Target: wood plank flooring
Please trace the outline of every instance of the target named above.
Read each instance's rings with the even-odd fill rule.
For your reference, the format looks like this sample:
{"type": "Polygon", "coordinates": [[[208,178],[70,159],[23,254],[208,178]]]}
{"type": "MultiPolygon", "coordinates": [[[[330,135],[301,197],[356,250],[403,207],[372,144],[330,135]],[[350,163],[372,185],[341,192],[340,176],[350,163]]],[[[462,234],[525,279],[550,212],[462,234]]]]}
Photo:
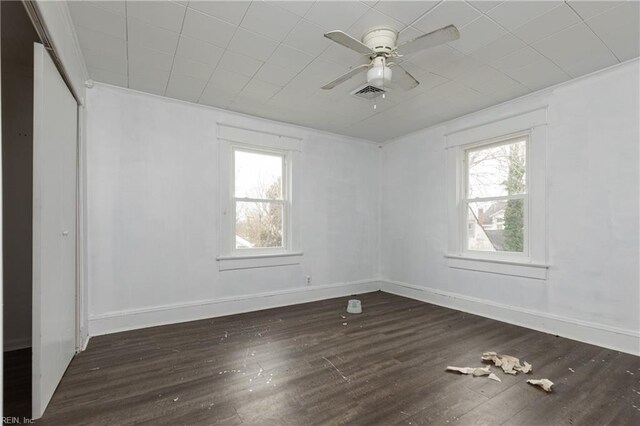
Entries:
{"type": "Polygon", "coordinates": [[[365,311],[360,315],[347,315],[345,311],[347,297],[263,311],[139,330],[92,338],[87,349],[73,360],[39,425],[112,425],[141,424],[157,425],[242,424],[276,425],[357,424],[483,424],[544,425],[640,424],[640,358],[382,292],[359,295],[365,311]],[[533,364],[533,374],[510,376],[493,367],[502,382],[444,372],[446,366],[481,366],[480,355],[489,350],[510,354],[533,364]],[[527,378],[544,378],[556,382],[551,395],[525,383],[527,378]]]}

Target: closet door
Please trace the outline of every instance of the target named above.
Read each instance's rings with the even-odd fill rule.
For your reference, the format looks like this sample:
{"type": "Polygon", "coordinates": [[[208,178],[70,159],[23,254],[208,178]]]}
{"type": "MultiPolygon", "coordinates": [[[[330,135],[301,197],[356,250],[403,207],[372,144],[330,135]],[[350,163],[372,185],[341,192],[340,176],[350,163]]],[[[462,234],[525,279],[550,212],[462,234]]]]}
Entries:
{"type": "Polygon", "coordinates": [[[77,104],[48,54],[41,44],[35,43],[34,48],[34,141],[33,266],[33,341],[32,418],[41,417],[60,381],[75,352],[76,342],[76,222],[77,185],[76,181],[77,157],[77,104]]]}

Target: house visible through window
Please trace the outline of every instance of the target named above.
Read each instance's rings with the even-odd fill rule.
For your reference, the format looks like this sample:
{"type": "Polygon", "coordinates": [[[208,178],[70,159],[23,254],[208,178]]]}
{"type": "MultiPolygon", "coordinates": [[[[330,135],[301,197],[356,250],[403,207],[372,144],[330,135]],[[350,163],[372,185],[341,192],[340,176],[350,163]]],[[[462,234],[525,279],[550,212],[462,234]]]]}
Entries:
{"type": "Polygon", "coordinates": [[[274,250],[287,248],[288,210],[288,200],[287,157],[286,153],[282,153],[233,147],[233,167],[234,175],[232,193],[233,224],[235,239],[234,248],[238,251],[252,249],[261,249],[267,252],[274,250]]]}
{"type": "Polygon", "coordinates": [[[472,147],[464,151],[464,191],[461,206],[463,210],[461,216],[464,220],[466,233],[463,237],[463,246],[466,251],[514,253],[524,255],[528,255],[528,199],[527,168],[528,136],[525,135],[472,147]]]}

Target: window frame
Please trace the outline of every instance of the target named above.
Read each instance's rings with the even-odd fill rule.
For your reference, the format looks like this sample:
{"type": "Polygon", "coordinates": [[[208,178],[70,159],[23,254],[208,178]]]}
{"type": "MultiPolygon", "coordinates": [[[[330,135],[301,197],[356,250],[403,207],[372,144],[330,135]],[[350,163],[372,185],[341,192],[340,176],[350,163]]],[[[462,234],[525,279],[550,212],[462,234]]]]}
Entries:
{"type": "Polygon", "coordinates": [[[211,221],[217,225],[211,228],[212,238],[218,241],[214,250],[218,253],[215,257],[219,271],[228,271],[279,266],[299,265],[304,254],[301,250],[301,234],[300,230],[302,182],[301,168],[302,160],[302,138],[291,135],[280,134],[273,131],[274,126],[268,125],[246,128],[239,122],[216,122],[217,145],[213,151],[217,167],[213,166],[210,172],[217,175],[217,179],[213,178],[212,187],[218,194],[217,202],[218,216],[211,221]],[[235,249],[235,223],[235,211],[232,212],[232,200],[235,196],[235,164],[233,146],[268,154],[286,155],[286,172],[288,204],[287,208],[288,222],[286,232],[285,248],[235,249]]]}
{"type": "Polygon", "coordinates": [[[491,258],[506,260],[530,261],[530,229],[531,205],[529,180],[531,175],[530,159],[531,131],[527,130],[500,136],[461,146],[462,152],[462,176],[461,183],[462,187],[459,193],[461,198],[458,203],[459,208],[460,232],[460,240],[461,254],[468,257],[491,258]],[[468,198],[469,190],[468,175],[469,177],[468,160],[469,153],[492,147],[496,147],[514,143],[523,139],[525,143],[525,181],[526,193],[519,195],[507,195],[503,196],[468,198]],[[469,209],[469,203],[495,201],[512,199],[522,199],[524,204],[523,233],[523,252],[472,250],[469,247],[468,229],[469,209]]]}
{"type": "Polygon", "coordinates": [[[233,143],[230,147],[231,158],[230,159],[231,168],[230,189],[230,217],[231,235],[229,253],[233,256],[260,255],[279,254],[288,252],[291,246],[291,196],[290,185],[291,177],[289,172],[291,169],[291,153],[285,150],[238,143],[233,143]],[[282,158],[282,200],[252,198],[246,197],[236,197],[235,191],[236,187],[235,176],[236,152],[243,152],[255,154],[268,155],[282,158]],[[283,209],[282,226],[282,246],[277,247],[237,248],[235,240],[237,220],[237,202],[272,203],[281,204],[283,209]]]}
{"type": "Polygon", "coordinates": [[[446,200],[448,216],[448,229],[447,248],[444,254],[447,264],[450,268],[543,280],[547,280],[548,264],[548,244],[546,183],[547,105],[541,105],[532,109],[519,112],[503,111],[500,117],[484,123],[474,119],[474,125],[462,128],[456,120],[448,125],[444,138],[446,150],[446,200]],[[475,146],[487,145],[493,142],[503,141],[529,133],[527,148],[527,179],[528,201],[525,211],[528,216],[526,220],[528,224],[528,256],[524,256],[520,253],[506,252],[473,251],[465,250],[466,244],[467,226],[463,219],[462,201],[466,195],[466,177],[463,165],[465,150],[475,146]]]}

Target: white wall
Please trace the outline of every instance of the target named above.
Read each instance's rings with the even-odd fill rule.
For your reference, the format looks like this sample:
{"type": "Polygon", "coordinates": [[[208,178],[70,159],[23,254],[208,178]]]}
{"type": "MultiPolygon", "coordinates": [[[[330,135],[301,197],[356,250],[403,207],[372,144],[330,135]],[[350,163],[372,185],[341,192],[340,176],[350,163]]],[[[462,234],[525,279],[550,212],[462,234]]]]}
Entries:
{"type": "Polygon", "coordinates": [[[89,312],[90,333],[94,335],[117,330],[198,318],[377,289],[380,284],[370,282],[378,277],[378,205],[379,147],[373,143],[250,117],[108,86],[98,85],[87,91],[87,221],[89,312]],[[301,158],[302,180],[301,198],[301,248],[304,253],[301,265],[218,272],[218,150],[216,136],[216,122],[303,138],[301,158]],[[312,275],[312,286],[305,288],[305,275],[312,275]]]}
{"type": "Polygon", "coordinates": [[[638,60],[547,90],[402,137],[384,145],[382,162],[381,269],[387,290],[429,301],[630,352],[640,353],[638,334],[640,326],[639,299],[639,112],[638,60]],[[548,104],[547,174],[548,256],[550,266],[548,280],[544,281],[449,268],[444,257],[447,250],[447,218],[445,133],[488,122],[548,104]]]}

